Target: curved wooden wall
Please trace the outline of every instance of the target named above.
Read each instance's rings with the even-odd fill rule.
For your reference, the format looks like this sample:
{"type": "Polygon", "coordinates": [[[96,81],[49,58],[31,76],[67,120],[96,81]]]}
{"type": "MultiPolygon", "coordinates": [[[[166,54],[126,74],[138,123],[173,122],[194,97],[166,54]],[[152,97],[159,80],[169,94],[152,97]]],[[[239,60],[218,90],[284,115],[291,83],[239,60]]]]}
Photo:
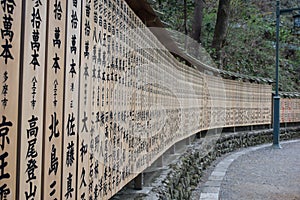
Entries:
{"type": "Polygon", "coordinates": [[[298,98],[282,98],[280,104],[281,108],[280,109],[280,121],[281,123],[298,122],[300,121],[300,99],[298,98]]]}
{"type": "MultiPolygon", "coordinates": [[[[223,79],[208,72],[200,72],[177,61],[136,16],[123,0],[89,0],[83,1],[41,0],[25,1],[16,0],[1,2],[1,33],[0,75],[1,79],[0,160],[0,199],[108,199],[141,172],[149,166],[173,144],[200,131],[215,128],[266,124],[271,124],[271,86],[267,85],[223,79]]],[[[282,99],[282,122],[299,121],[299,99],[282,99]]]]}

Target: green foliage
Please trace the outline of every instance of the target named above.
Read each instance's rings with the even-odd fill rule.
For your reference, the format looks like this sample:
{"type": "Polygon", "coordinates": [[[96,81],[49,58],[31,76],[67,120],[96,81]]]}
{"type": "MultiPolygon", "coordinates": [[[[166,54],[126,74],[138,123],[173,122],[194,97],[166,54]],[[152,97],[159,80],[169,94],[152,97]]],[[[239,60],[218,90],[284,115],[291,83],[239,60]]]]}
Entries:
{"type": "MultiPolygon", "coordinates": [[[[239,1],[242,3],[236,7],[232,6],[232,9],[235,10],[236,15],[232,16],[231,17],[230,27],[227,36],[227,41],[224,47],[223,63],[228,70],[235,71],[240,73],[265,77],[274,78],[275,74],[275,27],[275,12],[262,12],[260,7],[254,2],[239,1]]],[[[280,31],[280,44],[281,48],[280,55],[280,90],[287,91],[300,91],[300,86],[295,71],[300,68],[299,45],[300,43],[299,38],[291,33],[291,26],[290,19],[286,17],[282,17],[280,31]],[[291,50],[292,45],[296,47],[298,43],[298,50],[291,50]]]]}
{"type": "Polygon", "coordinates": [[[210,47],[213,38],[214,30],[215,25],[217,16],[217,12],[208,12],[208,8],[204,9],[204,13],[208,13],[203,16],[202,33],[202,40],[201,38],[202,44],[203,46],[210,47]]]}
{"type": "MultiPolygon", "coordinates": [[[[162,21],[164,21],[168,23],[173,30],[178,30],[176,31],[184,32],[184,12],[183,14],[184,6],[184,0],[161,0],[161,4],[160,5],[158,1],[154,6],[154,8],[164,13],[164,15],[160,17],[162,21]]],[[[194,5],[194,0],[187,0],[187,12],[188,20],[187,18],[188,27],[189,25],[188,30],[191,31],[192,20],[194,5]]]]}
{"type": "MultiPolygon", "coordinates": [[[[231,13],[228,31],[226,41],[223,46],[221,62],[223,69],[244,74],[269,78],[274,79],[275,75],[275,43],[276,39],[275,34],[275,1],[247,0],[231,0],[231,13]]],[[[280,90],[285,91],[300,91],[300,37],[292,34],[291,28],[293,27],[292,20],[292,16],[281,16],[280,33],[280,90]]],[[[202,46],[206,49],[209,54],[213,53],[211,46],[216,19],[218,4],[218,0],[205,0],[205,4],[201,37],[202,46]]],[[[162,17],[163,21],[170,23],[171,29],[184,32],[183,25],[183,0],[161,0],[162,4],[156,8],[166,13],[162,17]]],[[[189,31],[191,31],[191,21],[193,17],[194,0],[187,0],[188,8],[188,19],[189,31]]],[[[296,4],[296,0],[282,0],[281,4],[287,8],[296,4]]]]}

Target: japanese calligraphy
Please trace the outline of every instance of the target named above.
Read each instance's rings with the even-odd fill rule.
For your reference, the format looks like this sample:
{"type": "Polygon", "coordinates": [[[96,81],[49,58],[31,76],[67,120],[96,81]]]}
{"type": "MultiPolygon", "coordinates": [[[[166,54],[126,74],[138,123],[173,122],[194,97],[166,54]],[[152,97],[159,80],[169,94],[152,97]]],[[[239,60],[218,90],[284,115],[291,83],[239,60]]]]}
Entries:
{"type": "Polygon", "coordinates": [[[78,176],[76,172],[76,167],[77,152],[79,148],[77,146],[77,131],[78,121],[77,117],[79,112],[78,108],[79,80],[78,82],[79,68],[79,58],[82,54],[78,54],[80,47],[81,42],[79,41],[81,38],[81,17],[82,9],[81,5],[82,3],[81,0],[79,5],[77,0],[68,1],[68,10],[69,8],[67,19],[67,34],[66,43],[67,47],[65,77],[65,108],[64,112],[65,136],[63,141],[64,145],[64,152],[63,150],[64,158],[63,175],[64,179],[62,188],[65,199],[80,198],[75,196],[78,194],[75,191],[76,183],[78,176]]]}
{"type": "Polygon", "coordinates": [[[52,69],[53,67],[56,74],[59,69],[60,69],[59,62],[58,62],[60,59],[57,54],[58,53],[55,53],[55,57],[53,59],[54,62],[52,67],[52,69]]]}
{"type": "MultiPolygon", "coordinates": [[[[8,157],[8,153],[6,152],[5,152],[0,155],[0,180],[6,179],[10,178],[10,174],[5,172],[6,166],[9,164],[4,160],[8,157]]],[[[0,199],[5,199],[8,194],[10,194],[10,189],[6,186],[8,185],[4,183],[4,184],[0,186],[0,199]]]]}
{"type": "Polygon", "coordinates": [[[54,7],[54,13],[55,19],[60,20],[61,20],[62,15],[62,11],[61,2],[60,0],[55,0],[54,7]]]}
{"type": "Polygon", "coordinates": [[[36,6],[32,8],[32,12],[31,17],[32,15],[31,22],[33,30],[32,35],[31,49],[33,50],[32,59],[30,63],[33,67],[34,71],[37,68],[35,67],[40,66],[39,58],[39,54],[38,53],[40,49],[40,44],[39,37],[40,33],[39,31],[42,20],[40,13],[40,8],[37,6],[36,6]]]}
{"type": "Polygon", "coordinates": [[[55,31],[54,35],[53,44],[54,48],[56,45],[59,49],[61,46],[60,32],[60,28],[59,27],[55,27],[55,31]]]}
{"type": "Polygon", "coordinates": [[[3,51],[0,55],[1,58],[2,56],[5,60],[5,64],[9,63],[8,62],[8,59],[13,59],[13,57],[10,51],[10,50],[12,47],[12,45],[7,41],[9,40],[5,39],[5,44],[3,45],[1,45],[3,49],[3,51]]]}
{"type": "Polygon", "coordinates": [[[52,122],[50,126],[49,125],[49,129],[51,133],[49,137],[49,141],[51,141],[53,137],[53,136],[57,138],[58,136],[59,138],[59,130],[57,130],[57,127],[59,123],[59,121],[58,121],[56,112],[53,112],[55,113],[51,115],[52,122]]]}
{"type": "Polygon", "coordinates": [[[14,9],[16,5],[14,1],[15,0],[2,0],[1,3],[4,14],[3,19],[3,28],[1,28],[1,35],[2,41],[5,41],[5,43],[1,45],[2,49],[0,56],[1,57],[5,58],[4,59],[5,64],[8,64],[8,60],[10,59],[12,60],[15,58],[14,57],[11,52],[12,46],[13,48],[12,43],[14,35],[14,33],[12,29],[13,27],[13,20],[12,16],[14,13],[14,9]]]}
{"type": "Polygon", "coordinates": [[[72,59],[72,63],[70,64],[71,68],[69,72],[71,74],[72,78],[73,78],[76,73],[75,67],[76,65],[76,63],[74,63],[74,59],[72,59]]]}
{"type": "Polygon", "coordinates": [[[35,196],[36,192],[35,192],[37,187],[32,181],[36,179],[36,175],[35,172],[38,168],[36,158],[38,154],[35,148],[36,144],[36,141],[39,129],[37,125],[38,119],[39,118],[33,115],[32,116],[28,121],[29,125],[29,127],[27,130],[27,137],[28,141],[27,142],[28,144],[26,156],[27,162],[27,170],[26,168],[27,178],[26,183],[29,183],[30,185],[30,192],[26,191],[25,194],[28,199],[35,196]]]}
{"type": "Polygon", "coordinates": [[[74,122],[75,120],[74,113],[70,114],[69,114],[68,118],[67,129],[67,134],[68,136],[72,136],[75,135],[75,131],[74,130],[75,126],[74,122]]]}
{"type": "Polygon", "coordinates": [[[3,75],[3,82],[1,95],[2,93],[3,97],[1,100],[2,105],[4,108],[5,109],[7,105],[8,101],[7,97],[8,95],[8,91],[9,85],[7,84],[8,80],[8,71],[5,71],[3,75]]]}
{"type": "Polygon", "coordinates": [[[56,155],[56,148],[54,144],[52,145],[51,156],[51,162],[48,174],[50,175],[53,171],[55,175],[56,175],[58,168],[59,162],[58,164],[58,159],[56,155]]]}
{"type": "Polygon", "coordinates": [[[72,185],[72,178],[73,176],[70,172],[69,175],[67,179],[67,193],[65,195],[66,199],[72,198],[72,194],[74,191],[74,189],[72,185]]]}
{"type": "Polygon", "coordinates": [[[72,140],[69,144],[68,142],[67,150],[66,165],[69,166],[67,167],[72,166],[73,163],[75,159],[74,156],[75,155],[74,148],[74,143],[72,140]]]}
{"type": "Polygon", "coordinates": [[[37,84],[38,82],[36,77],[35,75],[32,79],[32,85],[31,90],[32,88],[32,94],[31,92],[32,96],[31,105],[34,110],[36,103],[36,96],[37,92],[36,94],[37,88],[37,84]]]}
{"type": "Polygon", "coordinates": [[[77,12],[74,10],[72,10],[71,19],[72,28],[75,29],[77,29],[78,20],[77,16],[77,12]]]}
{"type": "Polygon", "coordinates": [[[8,135],[9,131],[9,127],[11,127],[13,125],[12,122],[8,121],[6,121],[6,117],[4,116],[2,116],[2,122],[0,124],[0,147],[2,151],[3,151],[5,147],[5,143],[9,144],[9,140],[10,142],[8,135]]]}

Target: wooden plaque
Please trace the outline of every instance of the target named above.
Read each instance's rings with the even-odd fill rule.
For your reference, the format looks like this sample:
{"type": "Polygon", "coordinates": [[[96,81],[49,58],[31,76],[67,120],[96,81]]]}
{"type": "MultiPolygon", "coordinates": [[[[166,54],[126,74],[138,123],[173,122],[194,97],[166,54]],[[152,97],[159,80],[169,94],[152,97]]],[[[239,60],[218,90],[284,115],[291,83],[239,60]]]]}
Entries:
{"type": "Polygon", "coordinates": [[[82,10],[80,1],[68,1],[67,10],[66,44],[66,49],[65,66],[66,70],[65,74],[64,111],[64,128],[63,147],[62,174],[62,199],[76,199],[77,189],[76,185],[78,173],[77,172],[78,154],[79,150],[78,145],[78,130],[79,121],[78,117],[79,97],[79,65],[81,37],[81,12],[82,10]]]}
{"type": "Polygon", "coordinates": [[[93,1],[82,1],[82,6],[81,37],[81,49],[80,76],[80,80],[79,85],[80,89],[79,98],[79,127],[78,137],[79,135],[78,144],[78,160],[77,191],[77,199],[89,199],[89,180],[90,158],[90,146],[91,120],[91,84],[92,68],[91,64],[92,54],[92,31],[91,26],[93,22],[92,15],[93,1]]]}
{"type": "Polygon", "coordinates": [[[48,0],[48,8],[49,14],[47,32],[48,33],[47,38],[48,39],[47,48],[46,88],[45,113],[44,136],[44,161],[43,184],[44,191],[43,194],[43,199],[61,199],[61,188],[62,158],[62,142],[65,131],[63,127],[64,83],[65,65],[65,33],[66,7],[66,1],[62,0],[48,0]]]}
{"type": "Polygon", "coordinates": [[[46,39],[47,13],[47,1],[41,0],[37,0],[33,1],[26,1],[25,5],[24,28],[24,46],[23,50],[24,58],[22,64],[23,69],[22,82],[22,90],[21,127],[20,131],[21,135],[20,166],[19,195],[19,199],[41,199],[42,183],[42,155],[43,157],[42,148],[44,134],[43,133],[44,104],[45,72],[46,39]]]}
{"type": "Polygon", "coordinates": [[[1,138],[0,147],[0,156],[2,164],[2,174],[0,180],[0,185],[1,189],[0,193],[0,197],[4,199],[16,199],[17,170],[17,163],[18,149],[17,142],[20,135],[18,134],[19,110],[19,97],[20,67],[21,32],[22,2],[18,1],[17,3],[9,1],[1,5],[0,12],[1,21],[0,25],[1,33],[0,63],[0,92],[1,90],[0,99],[0,134],[1,138]]]}

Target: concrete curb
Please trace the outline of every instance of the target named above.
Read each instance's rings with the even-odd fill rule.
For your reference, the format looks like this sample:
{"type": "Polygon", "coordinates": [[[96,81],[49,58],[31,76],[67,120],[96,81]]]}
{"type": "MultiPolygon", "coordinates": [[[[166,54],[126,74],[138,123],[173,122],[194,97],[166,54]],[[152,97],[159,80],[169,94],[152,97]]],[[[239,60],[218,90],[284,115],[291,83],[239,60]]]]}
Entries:
{"type": "MultiPolygon", "coordinates": [[[[269,147],[273,144],[269,143],[263,145],[252,147],[247,148],[243,150],[237,152],[228,156],[218,163],[214,170],[209,177],[207,182],[206,182],[202,188],[200,196],[200,200],[217,200],[219,199],[219,195],[221,184],[228,170],[231,163],[242,155],[246,154],[250,152],[258,150],[264,148],[269,147]]],[[[292,141],[287,141],[281,142],[281,144],[285,144],[297,142],[300,142],[300,140],[290,140],[292,141]]]]}

